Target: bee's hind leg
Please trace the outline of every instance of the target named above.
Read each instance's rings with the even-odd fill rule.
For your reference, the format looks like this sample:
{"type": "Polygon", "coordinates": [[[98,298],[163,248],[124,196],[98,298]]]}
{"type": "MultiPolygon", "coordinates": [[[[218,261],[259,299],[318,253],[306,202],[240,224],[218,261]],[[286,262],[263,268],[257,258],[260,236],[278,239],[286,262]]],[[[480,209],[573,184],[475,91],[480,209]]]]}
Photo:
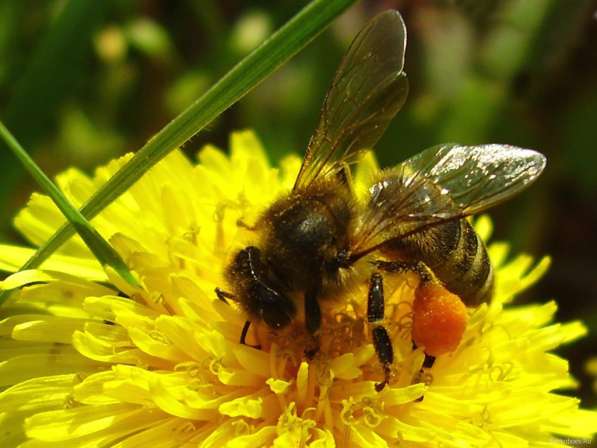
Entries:
{"type": "MultiPolygon", "coordinates": [[[[382,261],[378,260],[373,263],[379,269],[386,272],[398,273],[403,272],[415,272],[419,277],[422,284],[436,281],[434,275],[429,267],[421,261],[410,262],[400,261],[382,261]]],[[[425,353],[425,357],[423,363],[419,376],[424,375],[424,369],[430,369],[433,367],[436,357],[425,353]]],[[[413,340],[413,350],[417,348],[416,344],[413,340]]],[[[418,401],[424,399],[421,397],[418,401]]]]}
{"type": "Polygon", "coordinates": [[[411,262],[405,261],[391,261],[377,260],[372,263],[379,269],[384,272],[393,273],[414,272],[418,275],[422,282],[429,282],[434,281],[435,278],[431,270],[424,262],[420,261],[411,262]]]}
{"type": "Polygon", "coordinates": [[[436,357],[431,355],[425,354],[425,358],[423,362],[423,368],[432,368],[435,362],[436,358],[436,357]]]}
{"type": "Polygon", "coordinates": [[[368,297],[367,317],[370,324],[373,324],[372,337],[375,350],[379,360],[383,367],[384,375],[384,380],[376,384],[375,388],[378,392],[382,390],[390,380],[391,368],[394,356],[392,344],[386,328],[381,323],[384,317],[385,302],[383,288],[383,276],[376,272],[371,275],[368,297]]]}
{"type": "MultiPolygon", "coordinates": [[[[431,369],[435,363],[436,357],[425,353],[425,355],[420,373],[420,374],[424,374],[424,369],[431,369]]],[[[412,349],[415,350],[417,349],[417,345],[414,340],[413,342],[412,340],[412,349]]]]}

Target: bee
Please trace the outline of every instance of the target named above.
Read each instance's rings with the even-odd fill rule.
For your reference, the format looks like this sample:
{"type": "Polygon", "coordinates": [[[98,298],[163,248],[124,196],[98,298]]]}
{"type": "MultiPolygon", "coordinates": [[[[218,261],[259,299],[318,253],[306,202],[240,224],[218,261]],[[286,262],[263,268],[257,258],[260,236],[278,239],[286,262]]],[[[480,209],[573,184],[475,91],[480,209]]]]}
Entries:
{"type": "Polygon", "coordinates": [[[365,201],[357,199],[350,182],[350,166],[364,150],[373,147],[406,100],[408,83],[404,68],[406,29],[400,13],[390,10],[377,15],[356,36],[339,66],[324,101],[318,125],[310,140],[292,191],[269,206],[251,229],[256,233],[255,243],[235,253],[224,274],[232,292],[216,289],[219,298],[237,300],[248,316],[239,340],[244,344],[251,322],[260,321],[275,330],[289,325],[297,315],[297,306],[304,306],[305,326],[314,343],[304,351],[312,357],[318,349],[317,337],[322,321],[319,301],[339,290],[347,277],[358,272],[352,267],[361,259],[374,257],[364,280],[368,282],[367,317],[375,350],[384,372],[384,380],[375,386],[380,391],[388,383],[394,356],[391,339],[384,325],[384,275],[394,272],[415,271],[422,280],[416,290],[414,311],[417,336],[413,340],[432,356],[455,348],[463,332],[467,307],[474,307],[490,300],[493,289],[493,272],[484,243],[466,219],[515,195],[535,181],[545,167],[545,157],[538,152],[500,144],[473,146],[445,144],[429,148],[392,168],[381,170],[371,184],[365,201]],[[435,311],[443,319],[428,319],[435,311]],[[434,335],[439,335],[440,342],[432,343],[434,335]]]}

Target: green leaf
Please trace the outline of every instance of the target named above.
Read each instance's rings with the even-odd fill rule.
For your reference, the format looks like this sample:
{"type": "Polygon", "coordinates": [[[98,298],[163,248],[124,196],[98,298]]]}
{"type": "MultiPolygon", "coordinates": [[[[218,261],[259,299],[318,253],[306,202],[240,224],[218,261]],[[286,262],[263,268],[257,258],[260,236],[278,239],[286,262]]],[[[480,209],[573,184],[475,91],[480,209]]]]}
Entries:
{"type": "MultiPolygon", "coordinates": [[[[125,191],[148,170],[171,151],[182,145],[224,111],[240,99],[310,42],[330,24],[330,22],[357,0],[314,0],[269,38],[234,67],[201,97],[167,125],[144,145],[127,164],[123,167],[90,198],[80,211],[84,217],[91,218],[96,215],[125,191]]],[[[62,227],[22,266],[21,270],[36,268],[74,234],[74,227],[70,222],[62,227]]],[[[0,304],[5,293],[0,294],[0,304]]]]}
{"type": "Polygon", "coordinates": [[[139,285],[120,256],[79,211],[68,200],[59,189],[47,176],[28,154],[6,127],[0,121],[0,136],[10,149],[36,181],[50,197],[98,260],[102,265],[111,267],[124,279],[133,286],[138,287],[139,285]]]}

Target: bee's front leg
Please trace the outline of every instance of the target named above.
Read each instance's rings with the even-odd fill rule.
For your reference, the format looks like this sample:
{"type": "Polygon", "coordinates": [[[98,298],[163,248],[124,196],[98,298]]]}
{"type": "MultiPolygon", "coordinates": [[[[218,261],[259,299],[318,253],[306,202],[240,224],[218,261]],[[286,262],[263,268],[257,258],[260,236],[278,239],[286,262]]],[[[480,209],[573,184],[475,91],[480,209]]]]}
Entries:
{"type": "Polygon", "coordinates": [[[251,320],[247,320],[244,324],[241,333],[240,340],[240,344],[249,346],[250,347],[257,349],[261,349],[261,345],[259,344],[255,345],[247,344],[246,339],[247,334],[251,324],[251,320]]]}
{"type": "Polygon", "coordinates": [[[383,276],[376,272],[371,275],[368,297],[367,317],[369,323],[373,325],[372,336],[374,347],[379,360],[383,367],[384,373],[384,380],[374,386],[379,393],[390,380],[391,368],[394,357],[392,344],[386,328],[382,324],[384,318],[385,302],[383,288],[383,276]]]}
{"type": "Polygon", "coordinates": [[[318,288],[310,288],[305,294],[304,302],[305,324],[307,332],[310,337],[309,343],[305,349],[305,355],[311,360],[319,350],[319,342],[317,334],[321,325],[321,310],[317,299],[318,293],[318,288]]]}
{"type": "MultiPolygon", "coordinates": [[[[222,289],[216,286],[215,291],[217,298],[227,304],[229,299],[233,301],[238,302],[237,297],[233,294],[222,289]]],[[[240,340],[240,344],[249,346],[260,350],[261,346],[259,345],[251,345],[246,343],[246,339],[251,323],[250,319],[245,322],[241,331],[240,340]]]]}
{"type": "Polygon", "coordinates": [[[218,299],[227,304],[228,304],[228,299],[232,300],[236,302],[238,301],[236,297],[233,294],[226,291],[218,287],[216,287],[214,291],[218,299]]]}

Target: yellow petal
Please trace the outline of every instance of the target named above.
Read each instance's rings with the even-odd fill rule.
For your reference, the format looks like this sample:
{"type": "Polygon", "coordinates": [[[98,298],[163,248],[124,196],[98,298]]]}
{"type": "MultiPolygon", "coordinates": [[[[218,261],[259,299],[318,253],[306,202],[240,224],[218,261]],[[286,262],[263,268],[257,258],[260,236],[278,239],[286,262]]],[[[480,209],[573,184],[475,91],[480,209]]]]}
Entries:
{"type": "Polygon", "coordinates": [[[221,414],[233,417],[237,417],[242,416],[256,419],[262,417],[263,407],[263,399],[260,397],[255,398],[247,397],[240,397],[236,399],[228,401],[220,405],[218,409],[221,414]]]}
{"type": "MultiPolygon", "coordinates": [[[[95,281],[107,281],[106,275],[100,264],[92,256],[86,257],[78,257],[62,254],[54,254],[40,266],[45,270],[69,273],[80,278],[95,281]]],[[[0,271],[16,272],[34,253],[36,250],[27,248],[4,244],[0,244],[0,271]]]]}
{"type": "Polygon", "coordinates": [[[136,407],[126,404],[109,404],[111,405],[90,406],[39,413],[27,419],[25,423],[25,429],[28,436],[45,441],[59,441],[81,436],[106,429],[115,424],[119,419],[123,419],[136,412],[136,407]]]}

